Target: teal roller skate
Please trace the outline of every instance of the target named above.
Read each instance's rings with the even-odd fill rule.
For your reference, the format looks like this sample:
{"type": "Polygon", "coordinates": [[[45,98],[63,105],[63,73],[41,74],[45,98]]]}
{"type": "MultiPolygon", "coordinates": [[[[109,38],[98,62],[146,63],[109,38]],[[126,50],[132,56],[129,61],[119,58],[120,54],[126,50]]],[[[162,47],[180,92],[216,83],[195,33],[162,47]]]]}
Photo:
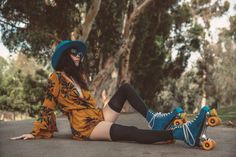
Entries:
{"type": "Polygon", "coordinates": [[[166,113],[162,113],[160,112],[154,113],[149,110],[147,114],[146,118],[149,124],[149,127],[153,129],[151,130],[165,130],[171,127],[171,125],[181,125],[186,122],[186,113],[184,113],[183,109],[179,107],[176,107],[172,112],[166,113]]]}
{"type": "Polygon", "coordinates": [[[192,146],[196,146],[200,147],[205,150],[209,150],[213,149],[216,145],[216,143],[214,140],[207,138],[206,134],[207,126],[216,126],[220,124],[221,122],[220,118],[217,115],[217,113],[215,109],[210,110],[208,106],[204,106],[194,120],[190,121],[187,122],[180,126],[172,126],[174,127],[170,129],[173,130],[173,135],[174,139],[183,140],[187,145],[192,146]]]}

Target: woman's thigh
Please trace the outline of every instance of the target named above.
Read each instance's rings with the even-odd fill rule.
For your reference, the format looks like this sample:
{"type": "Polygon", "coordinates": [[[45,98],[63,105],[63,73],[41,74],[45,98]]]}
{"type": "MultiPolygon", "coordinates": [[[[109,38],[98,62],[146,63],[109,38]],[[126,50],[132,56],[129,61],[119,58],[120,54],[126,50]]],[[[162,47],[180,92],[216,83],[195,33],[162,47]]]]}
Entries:
{"type": "Polygon", "coordinates": [[[101,122],[97,124],[97,125],[93,130],[89,138],[92,140],[110,140],[111,142],[110,131],[111,125],[113,124],[112,122],[102,121],[101,122]]]}
{"type": "Polygon", "coordinates": [[[120,114],[120,113],[117,112],[112,109],[111,108],[108,104],[102,109],[102,110],[104,118],[105,121],[109,122],[113,122],[114,123],[118,118],[120,114]]]}

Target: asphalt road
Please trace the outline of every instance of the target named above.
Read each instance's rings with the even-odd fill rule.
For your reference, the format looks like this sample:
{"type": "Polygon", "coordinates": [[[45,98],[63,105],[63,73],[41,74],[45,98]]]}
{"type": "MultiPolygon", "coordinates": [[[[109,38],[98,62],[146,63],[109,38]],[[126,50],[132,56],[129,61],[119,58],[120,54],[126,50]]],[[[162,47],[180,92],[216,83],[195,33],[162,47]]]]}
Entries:
{"type": "MultiPolygon", "coordinates": [[[[198,157],[236,157],[236,129],[220,126],[213,128],[208,127],[208,135],[216,141],[217,145],[214,150],[207,151],[197,148],[193,148],[188,146],[179,140],[175,144],[155,145],[140,144],[131,142],[118,142],[96,141],[78,141],[71,139],[71,133],[68,121],[66,118],[58,118],[57,121],[59,132],[54,134],[54,138],[50,139],[28,140],[11,140],[8,138],[31,132],[33,120],[29,120],[5,122],[0,122],[0,157],[160,157],[189,157],[193,156],[198,157]]],[[[135,113],[131,114],[122,114],[117,123],[128,125],[134,125],[140,128],[147,128],[147,124],[142,116],[135,113]]]]}

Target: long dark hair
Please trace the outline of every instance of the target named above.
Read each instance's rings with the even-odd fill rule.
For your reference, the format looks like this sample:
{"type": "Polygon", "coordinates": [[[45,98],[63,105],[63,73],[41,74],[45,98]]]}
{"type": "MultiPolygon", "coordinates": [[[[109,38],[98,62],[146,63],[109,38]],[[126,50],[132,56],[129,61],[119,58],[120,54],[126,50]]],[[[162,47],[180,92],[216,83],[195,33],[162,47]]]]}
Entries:
{"type": "Polygon", "coordinates": [[[82,88],[88,90],[88,84],[86,74],[82,63],[80,60],[80,63],[78,67],[76,66],[75,65],[73,61],[69,55],[69,51],[66,51],[61,57],[57,66],[56,66],[55,70],[60,71],[61,71],[65,72],[67,76],[71,76],[72,78],[78,82],[81,87],[82,88]]]}

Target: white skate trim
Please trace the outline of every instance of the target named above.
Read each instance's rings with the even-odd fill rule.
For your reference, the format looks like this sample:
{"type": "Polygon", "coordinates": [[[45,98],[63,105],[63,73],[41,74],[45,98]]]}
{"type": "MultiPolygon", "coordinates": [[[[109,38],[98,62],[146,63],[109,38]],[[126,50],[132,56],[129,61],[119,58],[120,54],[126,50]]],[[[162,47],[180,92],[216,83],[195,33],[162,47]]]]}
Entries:
{"type": "Polygon", "coordinates": [[[152,129],[155,125],[155,119],[158,118],[164,117],[169,115],[169,114],[173,112],[166,113],[158,112],[154,114],[153,115],[149,122],[148,123],[148,127],[152,129]]]}

